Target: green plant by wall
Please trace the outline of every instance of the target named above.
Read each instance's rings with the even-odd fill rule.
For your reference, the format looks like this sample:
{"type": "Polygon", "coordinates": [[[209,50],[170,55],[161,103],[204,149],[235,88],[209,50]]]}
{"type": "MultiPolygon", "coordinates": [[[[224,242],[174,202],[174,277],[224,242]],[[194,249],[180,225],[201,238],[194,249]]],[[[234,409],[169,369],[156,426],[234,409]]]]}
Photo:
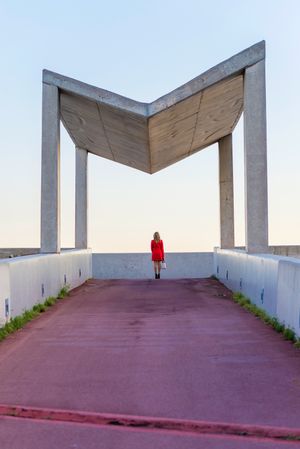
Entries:
{"type": "Polygon", "coordinates": [[[70,286],[68,285],[64,285],[66,286],[63,286],[59,292],[57,297],[58,299],[62,299],[66,296],[68,295],[70,288],[70,286]]]}
{"type": "Polygon", "coordinates": [[[0,329],[0,341],[4,340],[8,336],[14,332],[22,328],[27,323],[46,311],[50,307],[54,305],[57,301],[62,299],[67,296],[68,296],[70,287],[68,285],[63,287],[62,287],[58,294],[56,298],[54,297],[48,297],[44,303],[39,303],[34,305],[31,310],[27,310],[21,315],[17,316],[13,318],[2,327],[0,329]]]}
{"type": "Polygon", "coordinates": [[[276,331],[283,334],[284,338],[294,343],[295,347],[300,348],[300,338],[297,337],[293,329],[290,328],[279,322],[279,321],[276,317],[272,317],[267,314],[263,309],[261,309],[251,302],[249,298],[245,297],[242,293],[236,291],[233,295],[233,300],[247,310],[259,318],[264,322],[272,327],[276,331]]]}

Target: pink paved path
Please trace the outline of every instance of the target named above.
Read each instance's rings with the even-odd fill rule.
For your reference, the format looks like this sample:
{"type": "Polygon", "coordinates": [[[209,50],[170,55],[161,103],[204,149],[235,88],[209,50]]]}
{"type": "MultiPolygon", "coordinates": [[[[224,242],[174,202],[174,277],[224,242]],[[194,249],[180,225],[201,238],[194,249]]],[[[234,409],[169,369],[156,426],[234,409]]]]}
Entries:
{"type": "Polygon", "coordinates": [[[272,330],[230,300],[230,292],[215,280],[199,280],[91,281],[71,293],[70,297],[59,303],[39,318],[0,344],[0,404],[21,405],[29,409],[31,418],[9,417],[0,411],[0,449],[63,449],[67,448],[98,449],[135,449],[166,448],[175,449],[300,448],[300,443],[231,435],[209,435],[191,432],[190,420],[206,422],[218,431],[217,423],[241,426],[251,429],[255,426],[270,427],[275,431],[290,427],[295,434],[300,434],[300,352],[272,330]],[[107,414],[145,417],[150,425],[133,428],[71,421],[68,412],[95,412],[97,417],[107,414]],[[174,430],[151,428],[154,422],[165,417],[179,424],[174,430]],[[42,411],[50,408],[61,414],[67,411],[63,422],[42,419],[42,411]],[[34,407],[42,410],[35,415],[34,407]]]}

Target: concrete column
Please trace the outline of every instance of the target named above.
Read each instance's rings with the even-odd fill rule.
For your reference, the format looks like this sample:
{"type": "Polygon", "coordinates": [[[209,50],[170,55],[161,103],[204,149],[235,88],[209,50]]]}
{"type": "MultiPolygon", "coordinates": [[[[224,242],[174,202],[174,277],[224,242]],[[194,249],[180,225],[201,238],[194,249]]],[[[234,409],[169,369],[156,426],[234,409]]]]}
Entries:
{"type": "Polygon", "coordinates": [[[267,149],[266,126],[266,99],[265,76],[265,60],[263,60],[245,70],[244,81],[244,146],[245,168],[245,209],[246,215],[245,219],[246,229],[246,251],[250,253],[264,253],[268,251],[268,201],[267,178],[267,149]]]}
{"type": "Polygon", "coordinates": [[[42,155],[41,178],[41,253],[60,253],[60,116],[59,91],[57,87],[43,83],[42,125],[42,155]]]}
{"type": "Polygon", "coordinates": [[[75,178],[76,176],[75,187],[75,247],[79,249],[86,249],[88,246],[87,221],[88,206],[87,179],[87,161],[88,153],[85,149],[76,148],[76,171],[75,178]]]}
{"type": "Polygon", "coordinates": [[[219,140],[219,176],[220,198],[220,244],[221,248],[234,248],[234,205],[233,182],[233,172],[232,149],[232,134],[230,134],[219,140]]]}

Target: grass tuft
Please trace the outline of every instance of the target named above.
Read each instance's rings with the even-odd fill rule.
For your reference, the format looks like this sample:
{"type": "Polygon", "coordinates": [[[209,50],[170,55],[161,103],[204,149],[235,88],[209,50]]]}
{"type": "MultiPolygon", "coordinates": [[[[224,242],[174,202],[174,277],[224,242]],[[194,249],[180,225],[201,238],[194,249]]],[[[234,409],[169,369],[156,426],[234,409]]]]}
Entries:
{"type": "Polygon", "coordinates": [[[57,297],[48,297],[44,303],[39,303],[34,305],[31,310],[27,310],[21,315],[17,316],[13,318],[2,327],[0,329],[0,341],[4,340],[6,337],[20,329],[27,323],[46,311],[50,307],[54,305],[57,301],[64,298],[68,296],[70,287],[67,285],[62,287],[59,292],[57,297]]]}
{"type": "Polygon", "coordinates": [[[57,298],[60,299],[62,299],[69,295],[70,286],[68,285],[64,285],[66,286],[62,287],[58,294],[57,298]]]}
{"type": "Polygon", "coordinates": [[[210,276],[210,279],[214,280],[218,280],[217,276],[213,274],[213,275],[210,276]]]}
{"type": "Polygon", "coordinates": [[[50,307],[56,303],[57,299],[54,297],[48,297],[45,302],[44,305],[48,307],[50,307]]]}
{"type": "Polygon", "coordinates": [[[295,342],[297,339],[295,333],[292,329],[288,328],[285,328],[283,331],[283,335],[285,339],[290,341],[295,342]]]}
{"type": "Polygon", "coordinates": [[[233,300],[240,305],[245,309],[259,318],[268,325],[269,325],[277,332],[282,334],[285,339],[294,343],[295,347],[300,349],[300,338],[297,337],[294,330],[288,327],[281,323],[276,317],[272,317],[268,315],[266,311],[256,306],[255,304],[251,303],[250,299],[246,297],[240,292],[235,292],[233,295],[233,300]]]}

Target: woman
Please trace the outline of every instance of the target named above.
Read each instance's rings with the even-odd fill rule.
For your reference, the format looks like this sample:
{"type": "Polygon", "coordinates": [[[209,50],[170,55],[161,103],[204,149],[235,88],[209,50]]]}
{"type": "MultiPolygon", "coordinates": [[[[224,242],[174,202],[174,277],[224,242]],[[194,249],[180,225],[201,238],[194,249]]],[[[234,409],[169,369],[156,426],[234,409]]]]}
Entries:
{"type": "Polygon", "coordinates": [[[153,236],[153,241],[152,239],[151,244],[152,260],[154,265],[155,279],[160,279],[161,262],[164,262],[164,251],[163,242],[160,238],[159,232],[155,232],[153,236]]]}

